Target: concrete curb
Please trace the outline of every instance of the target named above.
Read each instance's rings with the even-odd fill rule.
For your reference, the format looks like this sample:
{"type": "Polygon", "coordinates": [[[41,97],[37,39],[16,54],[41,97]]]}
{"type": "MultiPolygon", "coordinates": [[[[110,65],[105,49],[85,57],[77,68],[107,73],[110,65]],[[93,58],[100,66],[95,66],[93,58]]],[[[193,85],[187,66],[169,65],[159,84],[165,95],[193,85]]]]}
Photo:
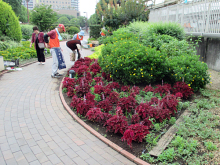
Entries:
{"type": "MultiPolygon", "coordinates": [[[[18,67],[24,67],[37,62],[39,61],[32,61],[32,62],[24,64],[18,67]]],[[[11,70],[3,70],[0,74],[0,76],[10,71],[11,70]]],[[[44,59],[49,59],[53,57],[51,56],[50,56],[44,59]]]]}
{"type": "Polygon", "coordinates": [[[71,109],[67,104],[64,98],[62,91],[62,83],[64,79],[65,78],[63,78],[60,85],[59,90],[60,97],[63,104],[63,105],[70,115],[80,124],[91,133],[108,145],[115,150],[120,153],[127,158],[135,163],[139,165],[151,165],[142,160],[130,153],[125,150],[124,150],[120,147],[103,136],[96,131],[79,118],[71,109]]]}

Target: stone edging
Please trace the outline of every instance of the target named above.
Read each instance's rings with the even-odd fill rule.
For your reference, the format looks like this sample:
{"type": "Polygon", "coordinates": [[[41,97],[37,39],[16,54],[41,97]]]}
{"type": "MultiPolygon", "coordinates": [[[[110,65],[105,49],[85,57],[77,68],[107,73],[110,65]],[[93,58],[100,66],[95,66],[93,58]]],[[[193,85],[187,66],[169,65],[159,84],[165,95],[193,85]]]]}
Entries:
{"type": "Polygon", "coordinates": [[[96,131],[79,118],[70,108],[67,104],[64,98],[62,91],[62,83],[64,79],[65,78],[63,78],[60,85],[59,90],[60,97],[63,104],[63,105],[70,115],[80,124],[91,133],[108,145],[115,150],[129,159],[135,163],[139,165],[151,165],[147,163],[139,158],[128,152],[120,147],[103,136],[96,131]]]}
{"type": "MultiPolygon", "coordinates": [[[[28,63],[27,63],[20,66],[18,67],[22,67],[27,66],[31,64],[36,63],[38,61],[33,61],[28,63]]],[[[5,73],[6,73],[11,70],[3,70],[0,74],[0,76],[4,74],[5,73]]],[[[53,57],[51,56],[50,56],[44,59],[49,59],[53,57]]],[[[13,71],[13,70],[12,69],[12,71],[13,71]]]]}

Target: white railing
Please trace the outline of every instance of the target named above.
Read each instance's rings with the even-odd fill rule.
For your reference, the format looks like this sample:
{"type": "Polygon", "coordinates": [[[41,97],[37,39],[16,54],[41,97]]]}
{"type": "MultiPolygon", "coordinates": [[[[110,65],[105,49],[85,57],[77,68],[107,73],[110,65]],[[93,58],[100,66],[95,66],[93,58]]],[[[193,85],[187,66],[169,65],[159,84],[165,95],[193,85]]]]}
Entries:
{"type": "Polygon", "coordinates": [[[218,0],[196,0],[196,1],[189,3],[183,3],[165,7],[156,9],[151,9],[149,17],[149,22],[177,22],[181,24],[185,29],[186,32],[191,33],[200,33],[213,34],[220,33],[220,1],[218,0]]]}

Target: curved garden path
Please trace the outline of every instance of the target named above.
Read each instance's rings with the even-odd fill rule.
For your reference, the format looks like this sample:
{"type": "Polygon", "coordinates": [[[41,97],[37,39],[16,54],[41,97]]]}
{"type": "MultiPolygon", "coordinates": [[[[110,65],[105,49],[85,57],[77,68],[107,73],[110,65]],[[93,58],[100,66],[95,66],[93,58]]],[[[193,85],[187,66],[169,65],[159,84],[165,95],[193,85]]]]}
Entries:
{"type": "MultiPolygon", "coordinates": [[[[118,164],[126,164],[130,165],[135,164],[114,150],[90,133],[74,120],[66,111],[61,102],[59,95],[59,80],[55,78],[50,78],[52,62],[52,59],[47,59],[45,65],[39,65],[35,63],[25,67],[20,71],[9,72],[0,76],[0,165],[9,164],[15,165],[19,164],[23,165],[28,164],[32,165],[39,164],[65,164],[69,165],[74,164],[82,165],[86,164],[99,165],[118,164]]],[[[68,68],[74,63],[69,61],[69,55],[64,41],[61,45],[64,51],[65,60],[68,68]]],[[[92,53],[91,51],[83,50],[83,55],[88,55],[92,53]]],[[[61,70],[60,73],[65,73],[67,69],[65,70],[61,70]]]]}

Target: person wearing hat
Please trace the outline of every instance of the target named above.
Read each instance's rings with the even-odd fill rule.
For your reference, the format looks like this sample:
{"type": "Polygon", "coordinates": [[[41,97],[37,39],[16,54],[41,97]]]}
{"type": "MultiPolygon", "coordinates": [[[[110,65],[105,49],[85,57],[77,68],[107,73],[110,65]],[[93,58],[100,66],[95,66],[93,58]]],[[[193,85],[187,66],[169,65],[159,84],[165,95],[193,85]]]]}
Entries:
{"type": "Polygon", "coordinates": [[[37,54],[39,64],[40,64],[44,65],[45,61],[44,50],[45,46],[44,41],[44,33],[39,31],[38,27],[36,26],[34,27],[33,28],[33,32],[31,41],[30,48],[31,48],[33,43],[34,43],[37,54]]]}
{"type": "Polygon", "coordinates": [[[80,55],[79,49],[82,50],[81,45],[81,41],[83,40],[84,32],[85,31],[80,31],[80,32],[74,35],[72,39],[73,40],[71,40],[66,43],[67,47],[71,49],[73,53],[73,57],[74,59],[71,60],[74,61],[75,61],[75,58],[76,50],[78,54],[78,59],[82,58],[81,57],[81,53],[80,55]]]}
{"type": "Polygon", "coordinates": [[[59,68],[59,70],[66,68],[65,62],[61,51],[63,50],[60,47],[60,40],[62,40],[62,38],[60,34],[61,33],[65,32],[65,28],[63,24],[59,24],[58,27],[44,35],[44,39],[46,47],[50,49],[50,53],[51,53],[53,59],[52,72],[51,76],[52,78],[57,77],[63,76],[57,72],[59,68]],[[50,37],[50,41],[49,42],[48,37],[50,37]]]}

